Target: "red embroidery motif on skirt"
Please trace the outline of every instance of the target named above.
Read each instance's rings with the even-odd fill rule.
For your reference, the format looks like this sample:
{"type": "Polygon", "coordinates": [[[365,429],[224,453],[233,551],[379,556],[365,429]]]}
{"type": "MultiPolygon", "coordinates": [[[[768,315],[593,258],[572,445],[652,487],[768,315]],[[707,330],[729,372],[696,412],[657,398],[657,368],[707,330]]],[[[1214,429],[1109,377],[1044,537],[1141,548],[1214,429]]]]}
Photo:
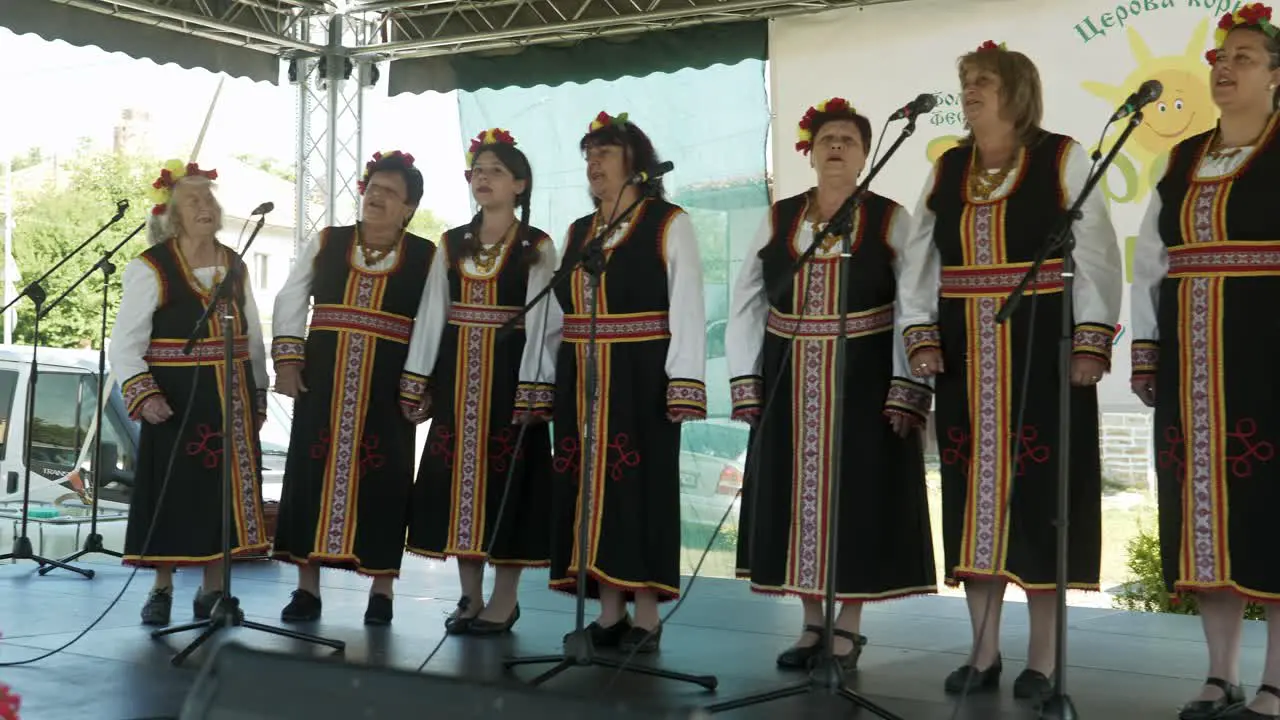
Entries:
{"type": "Polygon", "coordinates": [[[491,470],[498,472],[506,472],[508,468],[508,460],[512,458],[513,453],[516,460],[523,459],[524,453],[523,447],[517,448],[516,443],[518,432],[517,428],[505,427],[501,431],[491,434],[489,439],[490,451],[489,457],[491,470]]]}
{"type": "Polygon", "coordinates": [[[1165,449],[1158,450],[1157,459],[1158,467],[1165,470],[1173,470],[1181,477],[1185,470],[1185,438],[1180,427],[1174,426],[1169,426],[1164,429],[1163,435],[1165,444],[1165,449]]]}
{"type": "Polygon", "coordinates": [[[625,433],[618,433],[608,445],[608,463],[607,467],[611,478],[615,481],[622,480],[624,473],[624,468],[635,467],[639,464],[641,458],[638,450],[629,449],[629,435],[625,433]]]}
{"type": "Polygon", "coordinates": [[[381,468],[385,463],[385,456],[377,451],[380,444],[380,439],[375,435],[367,435],[362,439],[360,457],[360,468],[362,472],[366,471],[370,468],[377,469],[381,468]]]}
{"type": "Polygon", "coordinates": [[[222,451],[222,445],[220,441],[223,436],[221,432],[215,431],[208,424],[201,424],[196,427],[196,440],[188,443],[186,447],[186,453],[191,456],[200,455],[202,464],[205,468],[212,469],[217,467],[220,463],[222,451]]]}
{"type": "Polygon", "coordinates": [[[320,460],[325,459],[328,455],[329,449],[331,442],[331,436],[328,430],[321,430],[318,435],[318,440],[311,444],[309,453],[311,458],[315,460],[320,460]]]}
{"type": "Polygon", "coordinates": [[[1275,448],[1271,442],[1263,440],[1253,440],[1257,434],[1256,422],[1251,418],[1238,419],[1235,425],[1235,432],[1226,432],[1228,448],[1233,444],[1241,448],[1240,452],[1233,454],[1228,450],[1227,460],[1231,463],[1230,470],[1235,477],[1251,477],[1253,468],[1253,459],[1264,463],[1272,460],[1275,454],[1275,448]]]}
{"type": "Polygon", "coordinates": [[[1015,439],[1015,442],[1020,441],[1020,449],[1017,462],[1017,476],[1023,475],[1028,461],[1037,464],[1042,464],[1048,461],[1050,456],[1050,450],[1047,445],[1035,443],[1038,439],[1038,429],[1031,425],[1027,425],[1022,428],[1019,438],[1015,439]]]}
{"type": "Polygon", "coordinates": [[[433,427],[429,441],[428,450],[432,455],[442,457],[446,467],[452,467],[454,456],[454,443],[455,435],[444,424],[433,427]]]}
{"type": "Polygon", "coordinates": [[[960,465],[964,467],[967,475],[970,464],[970,446],[971,438],[968,432],[959,427],[952,427],[947,429],[946,435],[950,446],[941,450],[940,458],[941,463],[945,465],[960,465]]]}
{"type": "Polygon", "coordinates": [[[577,482],[577,473],[579,469],[579,461],[580,449],[577,439],[573,437],[566,437],[561,439],[558,450],[553,459],[553,469],[558,473],[573,475],[573,480],[577,482]]]}

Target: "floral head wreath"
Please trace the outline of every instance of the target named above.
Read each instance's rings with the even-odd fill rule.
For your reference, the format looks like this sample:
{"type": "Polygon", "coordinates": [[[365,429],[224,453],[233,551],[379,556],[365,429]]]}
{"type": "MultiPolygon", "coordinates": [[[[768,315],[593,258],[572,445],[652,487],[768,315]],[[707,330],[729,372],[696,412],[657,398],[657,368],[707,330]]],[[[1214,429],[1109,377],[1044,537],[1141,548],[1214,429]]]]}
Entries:
{"type": "Polygon", "coordinates": [[[195,176],[205,177],[211,180],[216,180],[218,175],[216,170],[202,170],[196,162],[185,163],[177,159],[171,159],[164,163],[159,176],[152,184],[148,194],[153,203],[152,214],[158,216],[165,213],[171,200],[174,186],[183,178],[195,176]]]}
{"type": "Polygon", "coordinates": [[[385,159],[398,157],[403,158],[406,167],[413,167],[414,163],[414,159],[413,155],[397,150],[383,152],[375,152],[371,160],[366,163],[364,174],[361,179],[357,183],[357,187],[360,194],[364,194],[374,166],[380,161],[385,159]]]}
{"type": "Polygon", "coordinates": [[[813,131],[813,121],[821,114],[831,115],[851,119],[857,116],[857,111],[847,100],[837,97],[832,97],[808,108],[798,125],[798,140],[795,146],[796,150],[807,155],[812,151],[813,131]]]}
{"type": "Polygon", "coordinates": [[[1211,65],[1216,63],[1219,51],[1225,44],[1228,33],[1237,26],[1256,26],[1270,37],[1275,38],[1280,30],[1271,23],[1272,9],[1264,4],[1255,2],[1241,7],[1235,11],[1224,14],[1220,19],[1214,35],[1215,48],[1208,50],[1205,55],[1205,59],[1211,65]]]}
{"type": "Polygon", "coordinates": [[[471,142],[465,158],[466,169],[464,175],[469,183],[471,176],[471,168],[476,155],[483,147],[491,145],[506,144],[514,147],[518,144],[509,131],[499,128],[492,128],[479,133],[471,142]]]}
{"type": "Polygon", "coordinates": [[[624,126],[628,124],[628,113],[624,112],[616,116],[610,116],[606,111],[601,111],[592,121],[589,126],[589,132],[594,132],[605,127],[617,125],[624,126]]]}
{"type": "Polygon", "coordinates": [[[976,48],[976,52],[995,51],[1004,51],[1008,49],[1004,42],[997,43],[991,40],[986,40],[976,48]]]}

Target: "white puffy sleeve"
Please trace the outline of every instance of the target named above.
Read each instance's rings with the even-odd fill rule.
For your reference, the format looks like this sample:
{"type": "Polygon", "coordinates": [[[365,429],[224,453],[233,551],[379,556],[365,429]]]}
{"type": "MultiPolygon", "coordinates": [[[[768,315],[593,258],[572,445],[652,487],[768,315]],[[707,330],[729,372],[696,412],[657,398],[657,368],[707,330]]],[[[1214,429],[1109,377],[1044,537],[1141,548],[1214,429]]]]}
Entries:
{"type": "Polygon", "coordinates": [[[914,216],[914,222],[901,247],[895,249],[898,288],[896,320],[901,327],[905,355],[908,359],[920,349],[941,347],[940,334],[937,323],[938,297],[941,274],[941,259],[933,239],[936,217],[927,204],[936,182],[937,164],[923,185],[914,216]]]}
{"type": "Polygon", "coordinates": [[[276,296],[273,308],[273,318],[271,355],[276,368],[289,364],[301,364],[305,358],[305,339],[312,292],[312,281],[314,273],[314,262],[325,240],[323,232],[308,243],[297,257],[283,287],[276,296]]]}
{"type": "MultiPolygon", "coordinates": [[[[910,415],[922,423],[926,421],[932,406],[932,378],[926,379],[914,378],[910,372],[906,344],[894,341],[893,376],[885,403],[885,413],[910,415]]],[[[904,256],[916,233],[916,228],[909,213],[904,208],[894,205],[887,241],[893,254],[892,268],[899,287],[899,298],[901,297],[901,284],[904,273],[904,256]]],[[[895,303],[894,313],[896,337],[905,337],[907,326],[902,310],[902,303],[899,299],[895,303]]],[[[933,248],[930,229],[929,247],[933,248]]]]}
{"type": "MultiPolygon", "coordinates": [[[[526,337],[515,400],[515,415],[517,420],[526,415],[549,420],[553,411],[554,399],[556,360],[563,333],[563,312],[553,292],[547,294],[525,316],[526,337]]],[[[526,306],[552,282],[558,263],[555,245],[549,236],[543,236],[538,246],[538,259],[529,269],[526,306]]]]}
{"type": "Polygon", "coordinates": [[[747,421],[759,416],[763,409],[764,399],[763,376],[763,347],[770,304],[763,274],[763,263],[758,253],[768,244],[772,234],[772,212],[770,212],[759,227],[746,253],[733,286],[725,335],[726,360],[729,374],[733,419],[747,421]]]}
{"type": "Polygon", "coordinates": [[[124,401],[130,417],[138,420],[142,404],[151,396],[164,394],[150,372],[146,357],[151,340],[153,314],[160,304],[160,285],[156,269],[142,257],[130,261],[126,266],[122,278],[122,296],[111,334],[108,352],[111,372],[120,382],[124,401]]]}
{"type": "Polygon", "coordinates": [[[430,392],[432,376],[439,352],[451,305],[448,274],[449,262],[445,248],[445,243],[441,242],[433,256],[414,321],[413,330],[399,384],[399,400],[401,405],[412,411],[418,408],[423,398],[430,392]]]}
{"type": "MultiPolygon", "coordinates": [[[[1082,217],[1071,227],[1076,241],[1074,255],[1076,266],[1073,297],[1075,308],[1074,355],[1094,357],[1110,365],[1111,353],[1122,302],[1123,284],[1123,265],[1116,234],[1103,193],[1093,192],[1081,207],[1082,217]]],[[[1082,145],[1073,141],[1067,155],[1063,172],[1068,206],[1075,202],[1088,179],[1091,163],[1082,145]]]]}
{"type": "Polygon", "coordinates": [[[1144,217],[1140,225],[1132,257],[1132,283],[1130,299],[1131,363],[1133,377],[1154,375],[1157,368],[1159,335],[1157,318],[1160,289],[1168,271],[1168,253],[1159,231],[1158,222],[1162,207],[1160,196],[1153,192],[1144,217]]]}
{"type": "Polygon", "coordinates": [[[668,319],[671,337],[665,365],[668,376],[667,403],[668,416],[675,420],[706,418],[705,366],[706,334],[703,276],[696,238],[691,220],[687,213],[679,212],[668,225],[662,244],[668,279],[669,306],[668,319]]]}

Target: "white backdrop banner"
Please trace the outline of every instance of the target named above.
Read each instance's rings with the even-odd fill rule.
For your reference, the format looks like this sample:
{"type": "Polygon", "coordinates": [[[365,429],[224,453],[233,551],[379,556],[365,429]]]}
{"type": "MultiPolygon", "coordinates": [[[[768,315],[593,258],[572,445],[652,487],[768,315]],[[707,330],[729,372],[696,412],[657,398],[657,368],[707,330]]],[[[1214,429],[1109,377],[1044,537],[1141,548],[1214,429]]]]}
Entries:
{"type": "MultiPolygon", "coordinates": [[[[1039,68],[1045,96],[1044,128],[1072,136],[1093,151],[1108,118],[1143,81],[1157,78],[1164,86],[1162,98],[1146,108],[1144,122],[1131,136],[1098,191],[1107,197],[1125,261],[1125,297],[1111,375],[1099,387],[1103,410],[1114,412],[1144,409],[1128,390],[1129,361],[1128,306],[1131,247],[1152,190],[1163,169],[1164,154],[1179,140],[1212,128],[1218,116],[1209,91],[1209,68],[1204,58],[1219,17],[1239,5],[1233,0],[1015,0],[917,0],[775,20],[770,45],[772,100],[775,110],[773,154],[776,199],[810,188],[814,179],[807,158],[794,150],[796,125],[808,107],[831,96],[844,97],[869,118],[877,135],[886,117],[924,91],[934,93],[939,102],[875,180],[872,188],[913,212],[933,161],[964,134],[956,60],[988,39],[1027,54],[1039,68]]],[[[903,122],[891,123],[881,146],[883,153],[898,136],[903,122]]],[[[1123,128],[1117,122],[1102,143],[1105,153],[1123,128]]]]}

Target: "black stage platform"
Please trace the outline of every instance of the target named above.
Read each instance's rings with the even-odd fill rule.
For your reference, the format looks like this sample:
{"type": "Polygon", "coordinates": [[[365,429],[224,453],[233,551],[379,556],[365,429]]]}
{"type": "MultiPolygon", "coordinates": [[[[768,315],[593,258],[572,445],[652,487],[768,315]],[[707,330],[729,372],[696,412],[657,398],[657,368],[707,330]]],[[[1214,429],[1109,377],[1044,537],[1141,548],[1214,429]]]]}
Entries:
{"type": "MultiPolygon", "coordinates": [[[[100,625],[66,651],[32,665],[0,668],[0,679],[23,697],[23,720],[124,720],[175,717],[207,651],[201,649],[182,670],[169,665],[170,656],[194,638],[194,632],[154,643],[137,618],[152,577],[142,570],[119,604],[100,625]]],[[[702,704],[788,683],[797,676],[776,670],[773,657],[790,643],[800,621],[798,601],[754,595],[738,581],[702,578],[664,633],[662,653],[645,661],[676,670],[719,675],[720,687],[713,695],[694,686],[626,674],[611,689],[622,697],[677,706],[702,704]]],[[[1071,691],[1082,720],[1174,718],[1178,706],[1196,692],[1206,670],[1199,618],[1129,613],[1098,608],[1071,608],[1071,691]]],[[[863,654],[856,689],[908,720],[951,719],[954,704],[942,691],[943,676],[963,662],[970,634],[963,598],[932,596],[868,605],[862,630],[871,640],[863,654]]],[[[362,623],[368,580],[348,573],[327,571],[323,578],[324,619],[320,624],[297,628],[347,641],[346,662],[415,670],[442,636],[444,618],[456,603],[456,571],[453,566],[407,558],[391,628],[366,629],[362,623]]],[[[38,578],[32,562],[0,566],[0,662],[29,658],[66,643],[94,619],[119,592],[131,570],[95,561],[96,579],[89,581],[66,572],[38,578]]],[[[546,571],[529,571],[522,586],[522,618],[508,638],[450,638],[425,670],[429,673],[498,679],[504,655],[556,653],[561,636],[573,626],[573,600],[545,589],[546,571]]],[[[1005,675],[1000,694],[971,697],[959,717],[967,720],[1036,717],[1034,712],[1011,698],[1012,680],[1022,668],[1026,636],[1026,607],[1012,602],[1004,611],[1005,675]]],[[[263,561],[236,565],[237,593],[249,618],[275,625],[297,577],[293,568],[263,561]]],[[[786,700],[715,716],[728,719],[870,717],[840,700],[786,700]]],[[[547,688],[596,694],[614,677],[608,670],[573,669],[547,683],[547,688]]],[[[220,633],[250,647],[325,656],[331,651],[246,630],[220,633]]],[[[1242,673],[1251,693],[1261,670],[1266,630],[1260,623],[1247,623],[1242,673]]],[[[199,572],[179,572],[172,620],[187,622],[199,572]]],[[[545,667],[516,669],[529,678],[545,667]]]]}

